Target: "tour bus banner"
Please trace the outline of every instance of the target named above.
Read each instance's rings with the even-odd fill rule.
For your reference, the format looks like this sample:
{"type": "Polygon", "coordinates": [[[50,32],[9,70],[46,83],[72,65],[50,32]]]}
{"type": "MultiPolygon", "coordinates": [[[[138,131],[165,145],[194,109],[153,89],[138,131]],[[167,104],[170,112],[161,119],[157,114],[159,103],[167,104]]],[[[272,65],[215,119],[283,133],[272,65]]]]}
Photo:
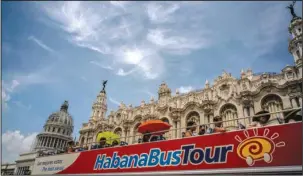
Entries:
{"type": "Polygon", "coordinates": [[[165,141],[125,146],[120,147],[86,151],[77,153],[67,154],[48,157],[36,158],[33,174],[84,174],[129,172],[127,173],[140,172],[173,171],[195,170],[234,169],[254,167],[298,166],[302,165],[302,123],[296,123],[287,125],[270,126],[263,128],[259,128],[201,136],[165,141]]]}

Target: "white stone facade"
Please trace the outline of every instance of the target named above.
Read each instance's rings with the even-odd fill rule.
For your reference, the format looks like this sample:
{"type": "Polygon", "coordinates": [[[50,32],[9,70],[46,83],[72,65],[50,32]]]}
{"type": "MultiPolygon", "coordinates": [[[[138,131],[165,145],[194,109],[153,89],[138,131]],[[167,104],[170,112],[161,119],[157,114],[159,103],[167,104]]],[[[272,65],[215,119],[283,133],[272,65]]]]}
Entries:
{"type": "MultiPolygon", "coordinates": [[[[142,101],[140,106],[136,107],[128,106],[122,103],[117,111],[111,111],[107,118],[105,116],[107,108],[105,91],[101,91],[96,100],[92,108],[92,113],[88,123],[84,123],[80,131],[79,141],[80,145],[96,142],[96,137],[99,132],[106,131],[112,131],[119,134],[125,142],[130,144],[138,142],[138,137],[128,137],[138,135],[137,128],[141,122],[150,119],[162,119],[167,121],[172,125],[172,129],[186,127],[187,122],[193,120],[201,124],[212,122],[215,116],[220,116],[225,120],[230,120],[236,118],[251,116],[263,110],[270,112],[275,112],[302,106],[302,21],[298,16],[297,19],[292,20],[289,29],[293,37],[289,44],[289,51],[294,56],[295,66],[287,66],[279,73],[254,73],[251,69],[241,71],[241,79],[234,78],[230,73],[223,72],[222,75],[215,79],[213,85],[206,81],[204,89],[190,92],[186,94],[179,94],[177,90],[175,95],[172,95],[168,85],[164,83],[161,84],[158,91],[158,100],[151,99],[149,103],[142,101]]],[[[272,114],[268,124],[278,124],[277,117],[283,118],[283,113],[272,114]]],[[[167,134],[167,138],[180,138],[182,130],[173,130],[167,134]]],[[[237,121],[232,122],[224,122],[224,126],[232,131],[237,125],[237,121]]],[[[240,120],[242,124],[248,125],[252,119],[240,120]]]]}
{"type": "Polygon", "coordinates": [[[71,116],[68,112],[68,103],[66,100],[61,107],[60,111],[51,114],[47,120],[45,124],[42,132],[38,134],[36,138],[36,142],[34,150],[37,151],[55,151],[53,152],[59,151],[63,152],[68,142],[72,140],[72,135],[74,126],[73,125],[73,120],[71,116]]]}

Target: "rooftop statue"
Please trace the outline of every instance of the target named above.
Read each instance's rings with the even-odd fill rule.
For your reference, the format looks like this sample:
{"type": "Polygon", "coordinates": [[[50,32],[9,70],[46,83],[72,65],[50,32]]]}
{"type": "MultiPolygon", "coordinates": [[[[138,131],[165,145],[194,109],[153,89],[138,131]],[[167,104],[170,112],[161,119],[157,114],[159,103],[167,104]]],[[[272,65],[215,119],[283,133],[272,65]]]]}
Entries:
{"type": "Polygon", "coordinates": [[[101,90],[105,92],[105,88],[108,80],[103,80],[103,87],[104,88],[101,90]]]}
{"type": "Polygon", "coordinates": [[[290,12],[293,17],[294,18],[299,17],[295,14],[294,10],[294,6],[296,2],[297,1],[293,1],[292,4],[291,4],[285,8],[291,9],[290,10],[290,12]]]}

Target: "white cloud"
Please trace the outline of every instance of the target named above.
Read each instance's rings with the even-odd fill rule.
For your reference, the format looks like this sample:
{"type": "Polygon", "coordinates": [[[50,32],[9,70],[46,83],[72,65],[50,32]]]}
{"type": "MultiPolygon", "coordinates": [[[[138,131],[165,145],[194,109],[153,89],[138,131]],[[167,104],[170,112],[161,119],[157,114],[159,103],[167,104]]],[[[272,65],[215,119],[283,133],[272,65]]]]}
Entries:
{"type": "Polygon", "coordinates": [[[84,80],[82,81],[87,81],[87,78],[83,76],[80,77],[80,79],[84,80]]]}
{"type": "Polygon", "coordinates": [[[179,92],[182,93],[187,93],[195,89],[191,86],[182,86],[179,88],[179,92]]]}
{"type": "Polygon", "coordinates": [[[118,101],[111,97],[109,97],[110,102],[116,105],[120,106],[120,103],[118,101]]]}
{"type": "Polygon", "coordinates": [[[105,69],[109,70],[113,70],[113,68],[112,67],[108,65],[104,65],[98,62],[94,61],[90,61],[90,63],[105,69]]]}
{"type": "Polygon", "coordinates": [[[56,52],[54,50],[45,44],[40,40],[33,36],[30,36],[28,39],[33,41],[37,44],[42,48],[50,52],[56,52]]]}
{"type": "Polygon", "coordinates": [[[2,81],[2,100],[4,109],[8,109],[8,104],[11,99],[11,95],[20,84],[19,81],[15,80],[12,80],[10,84],[5,83],[5,81],[2,81]]]}
{"type": "Polygon", "coordinates": [[[142,92],[147,94],[151,97],[156,97],[155,94],[147,90],[143,90],[142,92]]]}
{"type": "Polygon", "coordinates": [[[8,131],[3,134],[2,135],[2,160],[5,162],[13,162],[17,159],[19,154],[22,153],[30,151],[31,147],[33,144],[38,133],[32,133],[27,135],[21,134],[21,132],[17,130],[15,131],[8,131]]]}
{"type": "Polygon", "coordinates": [[[132,69],[129,71],[125,72],[124,69],[120,68],[116,74],[120,76],[126,76],[134,72],[135,70],[136,69],[132,69]]]}
{"type": "Polygon", "coordinates": [[[30,105],[26,105],[21,102],[22,101],[14,101],[11,103],[13,103],[18,107],[22,109],[29,110],[33,107],[30,105]]]}
{"type": "MultiPolygon", "coordinates": [[[[2,81],[2,100],[5,109],[9,108],[8,104],[13,96],[14,92],[15,94],[18,88],[18,91],[23,88],[32,85],[37,85],[49,83],[53,83],[57,81],[51,76],[50,71],[52,69],[52,65],[47,67],[43,68],[30,73],[25,74],[23,73],[14,73],[11,77],[10,75],[12,81],[2,81]]],[[[16,101],[20,103],[15,103],[18,107],[28,107],[24,109],[30,109],[29,106],[23,105],[25,106],[22,106],[20,101],[16,101]]]]}
{"type": "Polygon", "coordinates": [[[154,23],[160,23],[169,22],[174,19],[171,16],[174,12],[180,8],[179,4],[169,2],[171,3],[156,4],[158,3],[149,3],[147,6],[147,13],[150,20],[154,23]]]}
{"type": "MultiPolygon", "coordinates": [[[[176,20],[174,14],[180,10],[180,3],[162,3],[158,2],[148,3],[120,2],[115,1],[111,2],[104,2],[100,3],[90,2],[67,2],[44,4],[42,6],[46,15],[60,28],[67,32],[67,40],[80,47],[87,48],[107,56],[112,56],[113,62],[118,63],[112,70],[122,76],[131,75],[125,72],[127,65],[134,65],[137,71],[141,72],[143,77],[147,79],[155,79],[162,75],[165,69],[164,59],[162,52],[170,54],[188,54],[200,47],[204,47],[205,41],[204,36],[200,35],[200,32],[190,31],[185,34],[184,29],[174,26],[170,27],[170,23],[176,20]],[[167,32],[164,32],[156,27],[160,23],[166,26],[167,32]],[[153,24],[149,28],[146,24],[151,20],[153,24]]],[[[184,16],[184,10],[182,13],[184,16]]]]}
{"type": "Polygon", "coordinates": [[[136,74],[126,74],[130,64],[135,67],[141,77],[148,79],[155,79],[162,75],[166,68],[166,57],[178,55],[188,55],[200,49],[212,47],[219,45],[229,44],[231,40],[239,41],[249,50],[255,50],[246,54],[256,57],[271,52],[273,48],[282,37],[277,37],[283,29],[281,27],[281,19],[286,18],[285,3],[276,4],[264,3],[226,3],[204,2],[121,2],[115,1],[98,3],[96,2],[67,2],[59,2],[41,3],[41,6],[48,19],[51,19],[52,24],[66,32],[66,39],[73,44],[80,47],[89,49],[98,53],[114,63],[119,63],[112,66],[110,70],[123,76],[136,74]]]}
{"type": "Polygon", "coordinates": [[[10,100],[11,99],[9,94],[6,93],[4,89],[2,89],[2,101],[3,109],[8,109],[8,103],[10,100]]]}

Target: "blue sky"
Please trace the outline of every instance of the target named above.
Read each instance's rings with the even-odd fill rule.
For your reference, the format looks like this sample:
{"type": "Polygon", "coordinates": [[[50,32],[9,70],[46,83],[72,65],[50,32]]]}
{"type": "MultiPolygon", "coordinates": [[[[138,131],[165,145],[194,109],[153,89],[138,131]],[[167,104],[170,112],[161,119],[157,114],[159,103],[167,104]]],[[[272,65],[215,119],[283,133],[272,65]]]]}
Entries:
{"type": "MultiPolygon", "coordinates": [[[[108,110],[116,110],[121,100],[126,104],[139,105],[142,100],[149,101],[151,96],[157,97],[158,86],[165,80],[174,93],[177,88],[182,92],[203,88],[207,78],[212,84],[213,79],[220,75],[223,69],[231,73],[235,77],[239,77],[241,69],[251,68],[254,72],[279,72],[288,64],[293,65],[293,58],[288,52],[288,27],[291,17],[289,11],[285,8],[288,2],[121,2],[2,2],[2,123],[3,159],[7,161],[15,160],[17,156],[16,152],[22,152],[27,151],[36,134],[42,130],[43,125],[50,113],[57,111],[64,100],[68,100],[70,105],[69,111],[74,119],[74,135],[79,136],[78,132],[82,123],[88,121],[91,110],[91,106],[102,86],[102,80],[107,79],[108,110]]],[[[296,9],[297,14],[302,14],[302,2],[297,2],[296,9]]]]}

